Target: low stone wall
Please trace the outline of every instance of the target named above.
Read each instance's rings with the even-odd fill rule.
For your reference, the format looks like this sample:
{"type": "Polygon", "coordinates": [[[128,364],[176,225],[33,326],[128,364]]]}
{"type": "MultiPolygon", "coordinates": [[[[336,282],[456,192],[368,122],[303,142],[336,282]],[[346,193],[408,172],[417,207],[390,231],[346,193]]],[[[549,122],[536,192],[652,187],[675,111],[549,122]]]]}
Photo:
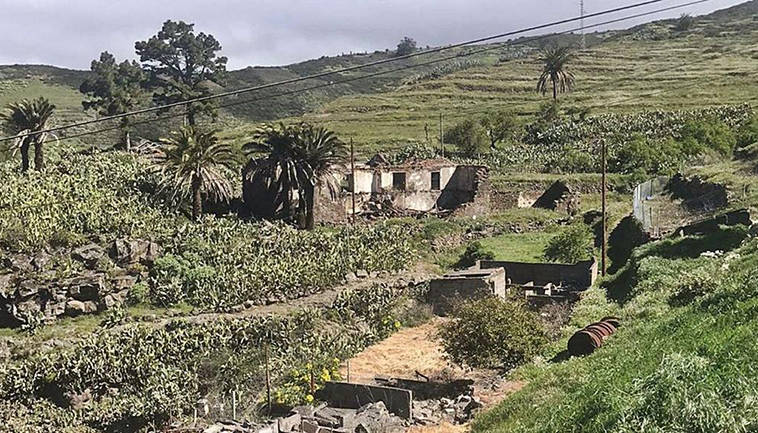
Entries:
{"type": "Polygon", "coordinates": [[[142,240],[118,240],[112,244],[108,250],[96,244],[87,245],[71,250],[59,250],[51,252],[40,252],[33,256],[20,254],[5,257],[0,268],[0,327],[33,326],[38,323],[50,323],[61,317],[72,317],[99,312],[119,306],[127,300],[130,289],[147,277],[145,264],[152,263],[161,253],[160,247],[153,242],[142,240]],[[60,267],[53,269],[50,263],[71,260],[71,269],[82,268],[64,276],[59,275],[60,267]]]}

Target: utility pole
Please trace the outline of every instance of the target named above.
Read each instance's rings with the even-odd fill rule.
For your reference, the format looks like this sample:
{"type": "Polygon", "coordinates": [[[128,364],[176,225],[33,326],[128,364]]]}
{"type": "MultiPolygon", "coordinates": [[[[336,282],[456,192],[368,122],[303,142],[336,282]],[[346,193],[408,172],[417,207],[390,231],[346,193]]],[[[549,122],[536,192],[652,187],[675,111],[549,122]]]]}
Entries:
{"type": "Polygon", "coordinates": [[[443,116],[441,112],[439,114],[439,136],[440,148],[441,156],[444,157],[444,137],[443,120],[443,116]]]}
{"type": "Polygon", "coordinates": [[[356,214],[356,204],[355,200],[356,186],[355,170],[354,147],[353,139],[351,136],[350,145],[351,173],[351,186],[350,184],[351,194],[352,210],[351,221],[353,225],[355,224],[356,214]]]}
{"type": "Polygon", "coordinates": [[[607,157],[606,140],[601,138],[602,168],[602,184],[601,188],[602,190],[601,194],[602,198],[602,245],[601,252],[602,256],[601,258],[602,276],[606,276],[607,238],[607,212],[606,193],[607,185],[606,181],[607,163],[607,157]]]}
{"type": "Polygon", "coordinates": [[[584,18],[586,13],[585,8],[585,0],[580,0],[581,27],[581,33],[582,31],[581,40],[581,50],[586,50],[587,46],[586,45],[585,22],[584,18]]]}

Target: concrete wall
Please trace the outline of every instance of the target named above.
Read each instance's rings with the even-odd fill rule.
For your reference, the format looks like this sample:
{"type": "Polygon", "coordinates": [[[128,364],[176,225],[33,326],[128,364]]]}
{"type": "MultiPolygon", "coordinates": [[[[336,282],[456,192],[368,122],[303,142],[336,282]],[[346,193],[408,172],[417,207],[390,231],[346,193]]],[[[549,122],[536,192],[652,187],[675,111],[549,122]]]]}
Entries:
{"type": "Polygon", "coordinates": [[[410,419],[412,415],[412,391],[397,388],[350,383],[346,382],[327,382],[322,390],[319,391],[318,397],[322,398],[335,408],[358,409],[367,404],[379,402],[383,402],[389,412],[403,419],[410,419]]]}
{"type": "Polygon", "coordinates": [[[506,295],[506,272],[501,269],[489,272],[484,275],[480,272],[472,271],[471,270],[448,274],[441,278],[430,281],[429,300],[433,307],[435,314],[443,316],[448,314],[456,304],[466,300],[479,299],[493,295],[504,299],[506,295]]]}
{"type": "MultiPolygon", "coordinates": [[[[480,180],[482,167],[474,166],[455,166],[425,165],[421,164],[417,166],[386,166],[370,167],[366,165],[357,166],[355,172],[354,187],[356,199],[356,208],[359,212],[364,203],[371,199],[372,195],[382,194],[391,200],[393,205],[398,208],[426,212],[436,208],[445,209],[454,209],[465,203],[470,203],[476,198],[480,188],[480,180]],[[405,188],[397,189],[393,184],[393,177],[394,173],[405,173],[405,188]],[[432,189],[432,173],[439,173],[440,179],[439,189],[432,189]]],[[[339,207],[344,207],[348,216],[352,211],[351,192],[346,192],[339,200],[339,207]]],[[[339,181],[345,175],[339,174],[339,181]]]]}
{"type": "Polygon", "coordinates": [[[511,284],[523,285],[533,282],[535,286],[543,286],[550,283],[567,286],[572,286],[578,289],[585,289],[593,285],[598,275],[598,266],[595,260],[580,262],[574,265],[548,264],[543,263],[537,264],[499,261],[479,261],[477,267],[481,269],[504,268],[508,279],[511,284]]]}

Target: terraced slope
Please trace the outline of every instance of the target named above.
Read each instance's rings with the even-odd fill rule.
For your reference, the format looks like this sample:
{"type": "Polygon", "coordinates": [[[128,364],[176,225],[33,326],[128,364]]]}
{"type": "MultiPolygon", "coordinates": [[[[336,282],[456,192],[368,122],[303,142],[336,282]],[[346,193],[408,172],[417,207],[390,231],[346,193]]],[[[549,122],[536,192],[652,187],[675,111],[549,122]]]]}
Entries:
{"type": "MultiPolygon", "coordinates": [[[[576,79],[574,92],[560,97],[565,106],[589,108],[594,113],[613,111],[626,112],[653,109],[697,108],[756,101],[758,97],[758,49],[754,42],[758,36],[758,30],[752,21],[737,20],[719,24],[722,30],[718,35],[712,31],[715,19],[703,19],[691,30],[683,33],[671,32],[674,22],[657,23],[617,35],[607,42],[581,53],[572,66],[576,79]]],[[[448,125],[460,119],[497,109],[511,109],[526,117],[531,116],[549,97],[537,94],[534,89],[541,68],[534,56],[471,69],[435,80],[404,86],[394,91],[371,95],[346,96],[333,101],[317,112],[304,116],[306,120],[317,122],[337,131],[340,135],[353,138],[360,149],[367,153],[382,149],[396,148],[410,141],[426,141],[428,136],[431,142],[437,142],[439,115],[443,114],[443,122],[448,125]]]]}

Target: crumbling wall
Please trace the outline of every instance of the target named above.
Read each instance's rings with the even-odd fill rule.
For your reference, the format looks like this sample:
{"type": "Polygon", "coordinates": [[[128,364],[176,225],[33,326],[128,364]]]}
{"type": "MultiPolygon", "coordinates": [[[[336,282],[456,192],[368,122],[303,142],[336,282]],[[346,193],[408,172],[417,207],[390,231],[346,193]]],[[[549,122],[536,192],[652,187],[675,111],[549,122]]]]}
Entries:
{"type": "Polygon", "coordinates": [[[479,214],[487,212],[490,208],[491,184],[489,180],[489,172],[486,166],[458,166],[447,185],[443,190],[437,202],[438,209],[455,209],[460,207],[465,204],[469,207],[468,212],[472,214],[479,214]]]}
{"type": "Polygon", "coordinates": [[[583,261],[573,265],[542,263],[527,263],[496,261],[483,261],[478,262],[477,267],[481,269],[504,268],[510,284],[523,285],[532,283],[536,286],[544,286],[550,283],[557,285],[572,286],[576,288],[586,288],[593,285],[598,275],[598,266],[596,260],[583,261]]]}
{"type": "Polygon", "coordinates": [[[552,184],[535,202],[533,207],[566,212],[572,216],[579,210],[580,204],[580,194],[573,191],[566,182],[559,180],[552,184]]]}
{"type": "Polygon", "coordinates": [[[726,207],[728,203],[728,192],[725,185],[704,181],[699,177],[686,178],[681,174],[677,174],[670,180],[666,186],[666,190],[670,192],[673,198],[684,200],[683,205],[687,208],[694,211],[710,211],[726,207]]]}

